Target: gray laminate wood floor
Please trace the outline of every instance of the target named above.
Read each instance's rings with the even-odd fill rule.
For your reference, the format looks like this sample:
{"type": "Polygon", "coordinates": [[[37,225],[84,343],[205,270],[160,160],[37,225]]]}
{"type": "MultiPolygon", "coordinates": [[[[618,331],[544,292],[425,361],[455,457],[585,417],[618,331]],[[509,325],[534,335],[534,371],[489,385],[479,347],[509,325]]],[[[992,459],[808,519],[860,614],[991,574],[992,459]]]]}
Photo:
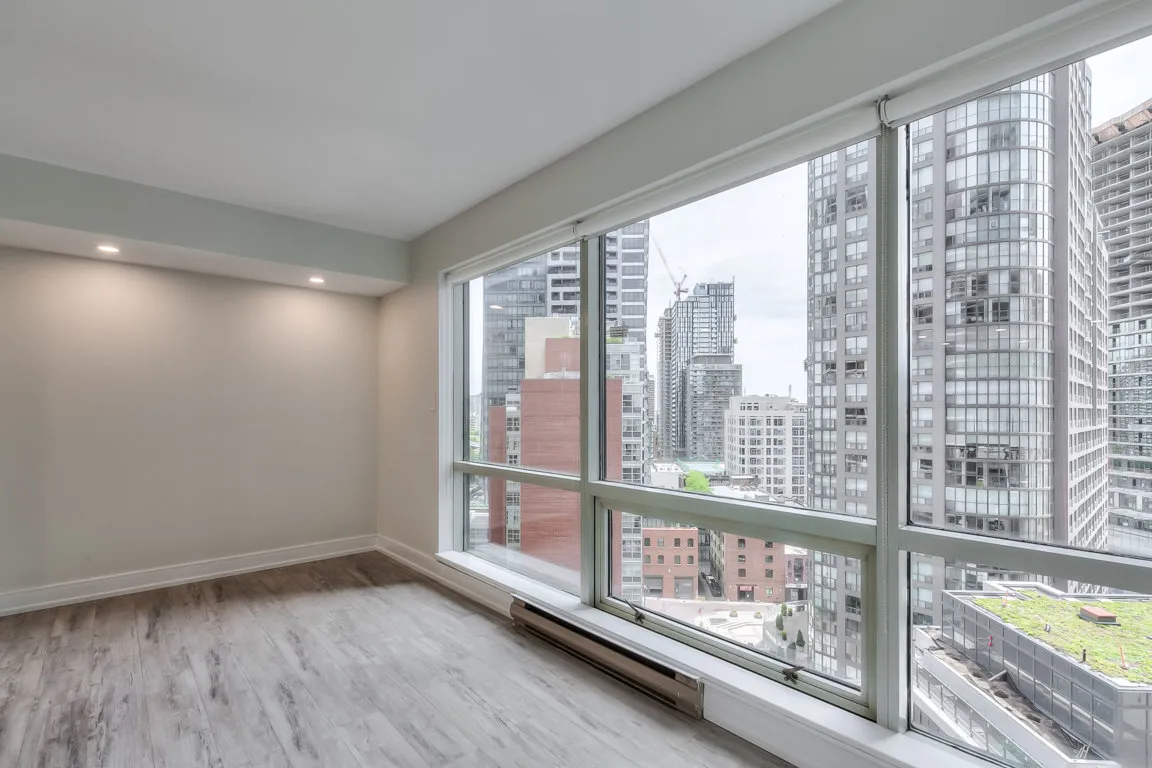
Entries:
{"type": "Polygon", "coordinates": [[[449,768],[509,766],[630,766],[716,768],[786,765],[709,724],[688,720],[547,644],[516,631],[507,620],[474,607],[383,556],[365,554],[14,616],[0,619],[0,766],[65,766],[271,768],[282,766],[449,768]]]}

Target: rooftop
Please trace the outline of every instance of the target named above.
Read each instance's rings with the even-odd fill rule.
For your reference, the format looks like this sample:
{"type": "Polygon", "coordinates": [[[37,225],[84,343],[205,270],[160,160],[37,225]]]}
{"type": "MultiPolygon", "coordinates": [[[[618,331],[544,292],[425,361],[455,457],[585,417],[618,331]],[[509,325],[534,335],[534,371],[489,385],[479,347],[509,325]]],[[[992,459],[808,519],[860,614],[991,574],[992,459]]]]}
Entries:
{"type": "Polygon", "coordinates": [[[724,474],[726,470],[723,462],[715,461],[693,460],[679,460],[675,462],[684,472],[698,471],[706,475],[720,475],[724,474]]]}
{"type": "Polygon", "coordinates": [[[735,488],[728,486],[718,486],[711,489],[712,495],[726,498],[750,501],[762,500],[762,496],[756,489],[747,489],[735,488]]]}
{"type": "Polygon", "coordinates": [[[804,507],[804,504],[790,497],[766,493],[758,488],[744,488],[733,486],[712,486],[711,494],[718,497],[757,502],[789,507],[804,507]]]}
{"type": "Polygon", "coordinates": [[[1123,135],[1129,131],[1152,121],[1152,98],[1118,117],[1107,120],[1092,130],[1094,141],[1099,144],[1123,135]]]}
{"type": "Polygon", "coordinates": [[[1034,589],[1021,589],[1002,596],[969,598],[973,604],[993,614],[1022,632],[1079,662],[1087,649],[1087,667],[1111,678],[1152,686],[1152,597],[1139,596],[1123,599],[1092,599],[1087,596],[1056,597],[1034,589]],[[1116,625],[1099,624],[1080,618],[1080,607],[1086,605],[1097,606],[1115,614],[1118,620],[1116,625]]]}
{"type": "Polygon", "coordinates": [[[1125,518],[1137,521],[1152,521],[1152,512],[1140,510],[1120,508],[1112,508],[1108,510],[1110,515],[1120,518],[1125,518]]]}
{"type": "Polygon", "coordinates": [[[1017,690],[1008,677],[990,677],[987,671],[978,664],[939,642],[938,631],[918,628],[916,632],[930,639],[931,644],[921,649],[937,658],[972,687],[990,696],[1023,726],[1038,733],[1044,741],[1056,749],[1067,759],[1081,756],[1082,743],[1071,738],[1050,718],[1017,690]]]}

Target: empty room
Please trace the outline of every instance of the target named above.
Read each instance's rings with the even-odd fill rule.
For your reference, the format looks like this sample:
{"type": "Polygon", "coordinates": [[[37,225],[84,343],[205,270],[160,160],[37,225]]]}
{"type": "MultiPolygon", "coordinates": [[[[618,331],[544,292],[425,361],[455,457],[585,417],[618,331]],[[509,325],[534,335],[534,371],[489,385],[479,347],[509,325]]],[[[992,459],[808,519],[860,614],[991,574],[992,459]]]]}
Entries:
{"type": "Polygon", "coordinates": [[[1152,3],[1147,0],[695,0],[231,2],[8,0],[0,4],[0,768],[993,768],[1148,768],[1152,763],[1152,3]]]}

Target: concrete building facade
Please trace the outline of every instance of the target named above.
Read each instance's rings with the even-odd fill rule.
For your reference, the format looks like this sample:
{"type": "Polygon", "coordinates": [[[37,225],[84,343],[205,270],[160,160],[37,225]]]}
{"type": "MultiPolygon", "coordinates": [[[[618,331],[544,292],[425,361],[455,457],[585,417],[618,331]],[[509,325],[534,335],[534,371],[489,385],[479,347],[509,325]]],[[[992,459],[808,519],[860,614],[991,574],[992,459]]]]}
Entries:
{"type": "Polygon", "coordinates": [[[645,597],[659,597],[685,599],[695,599],[698,594],[699,570],[696,560],[697,552],[698,529],[691,527],[644,527],[642,545],[643,561],[643,593],[645,597]]]}
{"type": "MultiPolygon", "coordinates": [[[[578,336],[580,296],[580,246],[570,244],[482,277],[484,290],[484,372],[479,453],[491,461],[525,462],[529,465],[542,468],[532,451],[522,452],[521,414],[523,381],[538,377],[545,368],[554,376],[579,370],[578,345],[575,359],[545,361],[542,352],[547,339],[578,336]],[[487,424],[489,418],[504,419],[501,423],[487,424]]],[[[654,444],[654,412],[647,353],[647,303],[649,224],[644,220],[606,234],[602,239],[605,293],[605,318],[609,391],[620,390],[620,472],[609,477],[635,483],[644,483],[654,444]]],[[[621,562],[613,577],[629,599],[640,599],[639,519],[626,514],[617,516],[620,521],[621,562]]],[[[499,493],[490,488],[489,493],[498,497],[490,506],[489,528],[494,542],[521,549],[519,514],[522,498],[514,486],[499,493]]],[[[578,423],[567,436],[577,454],[579,443],[578,423]]],[[[608,439],[617,440],[613,430],[608,439]]],[[[570,471],[578,471],[578,462],[570,471]]]]}
{"type": "MultiPolygon", "coordinates": [[[[1081,62],[1040,76],[914,122],[908,128],[910,514],[912,522],[997,536],[1101,549],[1106,546],[1106,469],[1105,266],[1090,195],[1089,75],[1081,62]]],[[[868,351],[875,348],[874,272],[875,245],[869,221],[874,215],[873,142],[863,142],[809,162],[809,469],[812,507],[854,515],[875,515],[875,392],[868,351]]],[[[1021,577],[976,564],[951,563],[913,558],[913,622],[938,625],[942,588],[972,588],[985,578],[1021,577]]],[[[825,555],[813,562],[827,584],[816,596],[814,640],[845,648],[844,603],[861,599],[847,584],[860,582],[851,559],[825,555]]],[[[846,664],[846,652],[833,654],[846,664]]]]}
{"type": "Polygon", "coordinates": [[[787,565],[784,546],[775,542],[722,532],[711,532],[711,561],[712,573],[719,583],[722,591],[722,599],[735,602],[781,603],[787,599],[787,565]]]}
{"type": "Polygon", "coordinates": [[[659,443],[662,459],[707,458],[691,454],[693,450],[716,451],[711,460],[719,460],[722,454],[723,408],[731,394],[739,394],[740,367],[734,364],[735,332],[735,299],[734,282],[697,283],[688,296],[673,303],[665,310],[658,323],[659,375],[657,380],[659,412],[659,443]],[[696,434],[690,421],[693,417],[701,432],[696,434]]]}
{"type": "MultiPolygon", "coordinates": [[[[522,379],[518,392],[506,395],[505,405],[488,407],[488,432],[489,461],[519,465],[521,455],[533,456],[533,466],[558,472],[577,474],[580,468],[580,414],[579,337],[564,336],[543,339],[543,343],[531,349],[544,360],[530,359],[526,367],[541,371],[539,377],[522,379]]],[[[489,542],[530,555],[560,567],[579,571],[579,495],[571,492],[511,481],[488,479],[489,542]]],[[[607,429],[605,434],[608,479],[621,479],[623,442],[622,418],[623,400],[622,383],[619,379],[606,380],[607,429]]]]}
{"type": "Polygon", "coordinates": [[[687,455],[695,459],[710,461],[723,461],[725,442],[725,414],[730,399],[742,394],[742,370],[740,365],[733,363],[730,355],[698,355],[692,358],[685,373],[684,408],[686,430],[685,449],[687,455]]]}
{"type": "MultiPolygon", "coordinates": [[[[528,346],[541,343],[543,338],[578,334],[580,294],[580,248],[575,244],[533,257],[482,277],[484,294],[483,398],[486,406],[503,405],[508,394],[518,392],[520,380],[536,376],[538,370],[527,370],[528,346]],[[545,322],[528,323],[528,319],[544,318],[545,322]]],[[[642,457],[629,464],[627,475],[640,477],[652,438],[650,425],[656,415],[648,410],[646,391],[649,372],[647,341],[648,221],[642,221],[604,235],[605,324],[610,341],[630,345],[625,351],[630,356],[623,368],[609,369],[608,375],[626,375],[628,393],[631,403],[625,426],[641,434],[629,442],[636,448],[628,453],[642,457]]]]}
{"type": "Polygon", "coordinates": [[[1110,546],[1116,553],[1152,557],[1152,422],[1152,99],[1120,116],[1102,123],[1093,130],[1093,192],[1108,254],[1109,424],[1109,484],[1110,546]]]}
{"type": "Polygon", "coordinates": [[[741,477],[751,478],[756,488],[765,493],[803,503],[807,501],[807,406],[789,397],[745,395],[730,398],[725,414],[723,460],[734,483],[741,477]]]}

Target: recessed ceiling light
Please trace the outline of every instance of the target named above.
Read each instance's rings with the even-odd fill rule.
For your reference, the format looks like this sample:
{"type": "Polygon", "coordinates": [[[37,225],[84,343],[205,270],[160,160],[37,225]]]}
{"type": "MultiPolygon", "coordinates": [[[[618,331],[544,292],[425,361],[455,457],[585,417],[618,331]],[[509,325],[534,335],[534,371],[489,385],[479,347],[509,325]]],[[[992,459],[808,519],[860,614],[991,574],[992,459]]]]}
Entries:
{"type": "Polygon", "coordinates": [[[1002,333],[1007,332],[1007,328],[998,328],[994,330],[997,333],[1002,333]]]}
{"type": "Polygon", "coordinates": [[[491,304],[488,308],[495,310],[500,310],[504,309],[503,306],[496,304],[491,304]]]}
{"type": "Polygon", "coordinates": [[[309,278],[309,282],[315,284],[325,284],[325,278],[321,276],[312,276],[309,278]]]}
{"type": "Polygon", "coordinates": [[[97,250],[103,253],[110,254],[116,254],[120,252],[120,248],[114,245],[108,244],[101,244],[97,246],[97,250]]]}

